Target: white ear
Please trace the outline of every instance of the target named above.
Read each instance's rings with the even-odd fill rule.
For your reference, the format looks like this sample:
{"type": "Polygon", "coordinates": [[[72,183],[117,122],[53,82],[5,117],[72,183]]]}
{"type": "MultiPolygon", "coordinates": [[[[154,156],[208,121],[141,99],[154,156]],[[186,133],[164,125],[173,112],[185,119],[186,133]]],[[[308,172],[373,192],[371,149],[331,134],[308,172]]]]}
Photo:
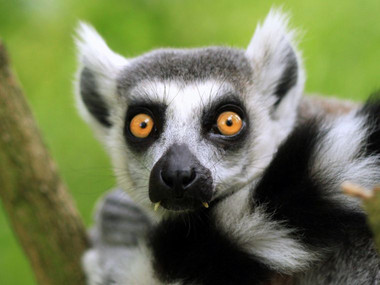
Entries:
{"type": "Polygon", "coordinates": [[[303,92],[305,77],[301,57],[294,47],[295,30],[288,30],[288,16],[282,13],[278,10],[272,9],[266,18],[263,24],[259,24],[249,45],[246,51],[246,55],[252,65],[254,72],[254,83],[261,94],[272,97],[273,108],[272,119],[281,120],[294,121],[299,99],[303,92]]]}
{"type": "Polygon", "coordinates": [[[103,137],[108,131],[112,124],[110,117],[113,105],[117,104],[116,99],[117,77],[122,68],[128,63],[127,59],[115,53],[108,47],[106,43],[93,27],[85,23],[81,22],[77,29],[76,45],[78,52],[79,67],[76,80],[76,97],[79,110],[82,116],[93,128],[98,136],[103,137]]]}

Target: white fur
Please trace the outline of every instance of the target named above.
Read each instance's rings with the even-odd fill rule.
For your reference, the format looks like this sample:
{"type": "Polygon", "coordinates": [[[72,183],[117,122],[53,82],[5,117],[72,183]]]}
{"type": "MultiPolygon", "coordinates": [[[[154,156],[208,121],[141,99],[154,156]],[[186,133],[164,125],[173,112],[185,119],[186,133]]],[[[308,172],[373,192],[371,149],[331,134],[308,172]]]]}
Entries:
{"type": "Polygon", "coordinates": [[[154,274],[151,262],[151,257],[149,252],[146,247],[142,246],[134,248],[116,247],[108,247],[93,249],[86,252],[83,257],[82,261],[84,269],[88,278],[87,283],[89,285],[103,285],[105,280],[109,280],[107,284],[122,285],[181,285],[181,282],[169,283],[163,283],[157,280],[154,274]]]}
{"type": "Polygon", "coordinates": [[[221,202],[217,207],[216,212],[218,224],[228,236],[232,237],[245,251],[259,258],[259,260],[278,272],[287,274],[301,271],[307,269],[312,263],[318,259],[318,254],[305,248],[302,243],[295,238],[293,230],[286,227],[286,224],[282,224],[271,219],[262,207],[256,207],[252,214],[250,194],[251,195],[250,187],[249,186],[221,202]]]}
{"type": "Polygon", "coordinates": [[[98,121],[91,116],[80,97],[80,82],[79,78],[80,74],[84,68],[88,68],[95,77],[95,81],[98,90],[108,107],[110,109],[118,103],[116,93],[116,80],[119,73],[128,63],[127,59],[117,54],[111,50],[103,39],[96,31],[93,27],[81,21],[77,29],[77,36],[75,41],[77,45],[79,66],[75,82],[75,86],[76,100],[79,111],[82,116],[93,128],[98,138],[104,141],[104,137],[108,131],[98,121]]]}
{"type": "Polygon", "coordinates": [[[150,172],[156,162],[169,147],[174,144],[186,144],[192,153],[196,155],[202,164],[212,172],[216,191],[215,197],[226,191],[230,191],[232,185],[234,190],[239,189],[248,184],[260,175],[270,161],[279,144],[286,134],[281,128],[270,119],[268,100],[257,94],[245,94],[245,98],[249,103],[249,111],[254,128],[248,132],[253,132],[249,151],[238,157],[239,163],[232,159],[223,159],[224,155],[219,152],[217,148],[201,137],[201,113],[204,107],[214,100],[232,90],[232,86],[225,82],[211,81],[201,82],[185,85],[179,82],[171,81],[162,82],[158,81],[143,81],[130,92],[130,99],[146,96],[157,101],[168,104],[166,124],[161,139],[154,143],[143,157],[137,157],[127,148],[123,134],[124,121],[122,119],[127,107],[125,103],[116,105],[111,119],[113,126],[107,137],[106,141],[120,186],[128,191],[134,200],[146,208],[153,209],[148,197],[148,183],[150,172]],[[250,167],[242,171],[242,165],[245,160],[250,167]]]}
{"type": "Polygon", "coordinates": [[[86,252],[83,258],[83,265],[88,277],[88,285],[99,285],[110,278],[115,285],[141,285],[145,284],[158,285],[162,285],[163,283],[157,281],[154,277],[149,253],[145,250],[141,248],[133,248],[117,247],[113,248],[109,247],[107,248],[93,249],[86,252]]]}
{"type": "Polygon", "coordinates": [[[105,76],[107,79],[115,73],[115,68],[119,69],[127,64],[127,59],[122,56],[117,54],[111,50],[103,39],[96,31],[93,27],[88,24],[81,22],[77,30],[77,35],[76,44],[78,49],[79,57],[80,62],[86,67],[93,71],[97,72],[101,76],[105,76]]]}
{"type": "Polygon", "coordinates": [[[372,189],[376,184],[380,178],[380,174],[378,170],[378,164],[380,159],[379,155],[367,156],[360,155],[368,137],[368,126],[365,125],[365,118],[357,115],[353,112],[347,115],[326,123],[325,127],[327,133],[319,147],[316,151],[312,169],[313,174],[317,177],[321,177],[321,183],[328,183],[331,190],[336,198],[342,201],[344,205],[356,208],[358,207],[356,200],[346,195],[341,195],[341,184],[346,181],[360,185],[366,188],[372,189]]]}
{"type": "Polygon", "coordinates": [[[293,50],[298,63],[298,76],[296,85],[290,89],[287,95],[282,100],[273,115],[276,122],[278,131],[286,136],[293,127],[296,116],[296,109],[304,88],[305,76],[300,52],[296,50],[295,36],[297,32],[288,28],[288,16],[279,10],[272,9],[266,18],[263,24],[258,24],[254,34],[246,50],[246,56],[249,58],[254,70],[254,87],[257,93],[272,99],[273,105],[275,98],[269,95],[274,93],[277,84],[283,73],[286,66],[286,60],[289,51],[293,50]]]}

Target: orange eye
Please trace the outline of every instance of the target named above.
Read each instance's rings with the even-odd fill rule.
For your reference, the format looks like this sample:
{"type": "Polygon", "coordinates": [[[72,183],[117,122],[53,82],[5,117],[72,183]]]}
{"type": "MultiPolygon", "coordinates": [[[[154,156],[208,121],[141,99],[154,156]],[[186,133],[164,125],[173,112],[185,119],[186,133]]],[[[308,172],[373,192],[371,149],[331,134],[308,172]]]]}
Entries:
{"type": "Polygon", "coordinates": [[[225,135],[226,136],[231,136],[237,134],[241,129],[243,125],[242,119],[240,117],[237,113],[229,111],[227,111],[220,114],[217,120],[217,126],[221,134],[225,135]]]}
{"type": "Polygon", "coordinates": [[[149,115],[141,113],[142,114],[139,114],[134,117],[133,118],[130,123],[130,130],[132,134],[136,137],[141,138],[146,138],[151,132],[153,128],[154,123],[152,118],[149,115]]]}

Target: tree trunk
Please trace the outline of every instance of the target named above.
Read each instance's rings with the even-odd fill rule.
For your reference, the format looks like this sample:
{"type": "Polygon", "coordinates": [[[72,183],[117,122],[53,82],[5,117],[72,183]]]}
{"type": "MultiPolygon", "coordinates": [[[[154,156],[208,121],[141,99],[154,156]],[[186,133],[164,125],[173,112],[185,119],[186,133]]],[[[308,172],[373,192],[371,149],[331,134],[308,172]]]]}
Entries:
{"type": "Polygon", "coordinates": [[[9,66],[9,60],[4,46],[0,40],[0,196],[11,225],[31,264],[40,285],[80,285],[85,284],[85,277],[80,264],[82,254],[88,244],[84,225],[66,188],[58,173],[57,168],[48,152],[18,83],[9,66]]]}

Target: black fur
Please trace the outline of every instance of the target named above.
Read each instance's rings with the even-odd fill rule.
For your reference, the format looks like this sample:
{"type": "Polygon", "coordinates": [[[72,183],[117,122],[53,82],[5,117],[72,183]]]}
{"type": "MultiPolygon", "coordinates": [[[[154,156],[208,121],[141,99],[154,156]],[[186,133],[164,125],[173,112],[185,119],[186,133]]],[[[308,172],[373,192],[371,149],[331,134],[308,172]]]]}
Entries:
{"type": "Polygon", "coordinates": [[[151,100],[140,100],[138,101],[130,102],[126,113],[124,129],[124,135],[128,146],[137,153],[141,153],[145,150],[161,136],[166,119],[166,110],[167,106],[164,104],[159,102],[155,102],[151,100]],[[133,117],[141,113],[148,114],[152,118],[154,123],[153,128],[151,132],[148,137],[144,138],[138,138],[133,135],[130,130],[130,124],[133,117]]]}
{"type": "Polygon", "coordinates": [[[373,94],[362,108],[358,113],[359,116],[366,116],[366,122],[365,124],[368,128],[368,132],[369,132],[365,147],[365,151],[366,155],[373,155],[380,154],[380,91],[373,94]]]}
{"type": "Polygon", "coordinates": [[[80,93],[83,101],[85,105],[88,110],[94,117],[101,124],[106,127],[111,127],[112,125],[109,119],[109,112],[106,104],[98,92],[96,83],[95,78],[91,71],[87,68],[84,68],[80,76],[80,93]]]}
{"type": "Polygon", "coordinates": [[[359,236],[371,236],[364,214],[347,209],[332,200],[328,195],[328,185],[324,185],[318,178],[312,175],[310,171],[313,160],[313,153],[320,144],[325,132],[320,129],[317,119],[306,123],[296,128],[286,141],[280,147],[277,153],[267,169],[257,187],[254,191],[252,208],[263,204],[273,219],[286,222],[287,226],[297,230],[296,236],[311,247],[329,247],[345,243],[348,238],[348,232],[355,233],[359,236]]]}
{"type": "Polygon", "coordinates": [[[189,214],[184,214],[164,220],[153,230],[150,239],[150,245],[154,261],[154,269],[157,276],[164,283],[172,282],[182,280],[183,284],[226,285],[245,285],[249,284],[253,285],[258,284],[269,279],[271,272],[266,266],[256,260],[254,256],[249,255],[239,248],[235,241],[231,240],[222,232],[218,230],[212,219],[209,208],[189,214]]]}
{"type": "Polygon", "coordinates": [[[290,49],[286,58],[286,66],[283,72],[282,76],[278,82],[274,95],[278,98],[275,104],[275,106],[277,106],[290,89],[296,85],[298,78],[298,66],[297,59],[291,47],[288,48],[290,49]]]}

